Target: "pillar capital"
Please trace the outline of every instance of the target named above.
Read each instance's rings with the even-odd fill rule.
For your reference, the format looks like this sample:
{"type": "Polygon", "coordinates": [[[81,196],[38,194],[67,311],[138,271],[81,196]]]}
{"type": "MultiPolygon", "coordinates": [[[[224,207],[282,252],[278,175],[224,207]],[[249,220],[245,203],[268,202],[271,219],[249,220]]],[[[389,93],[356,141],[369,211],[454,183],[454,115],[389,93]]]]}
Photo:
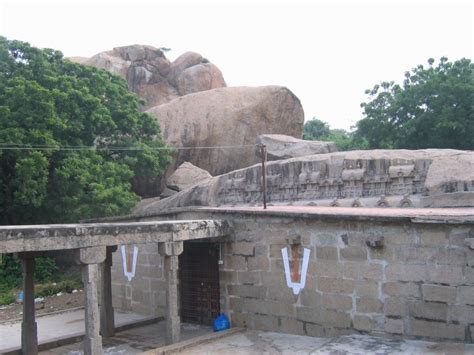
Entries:
{"type": "Polygon", "coordinates": [[[106,246],[99,246],[97,247],[93,247],[81,248],[76,251],[75,259],[77,263],[82,264],[98,264],[104,262],[106,255],[106,246]]]}
{"type": "Polygon", "coordinates": [[[160,255],[165,256],[179,256],[183,251],[183,243],[182,241],[179,241],[175,242],[166,242],[160,243],[158,244],[159,248],[159,251],[160,255]]]}

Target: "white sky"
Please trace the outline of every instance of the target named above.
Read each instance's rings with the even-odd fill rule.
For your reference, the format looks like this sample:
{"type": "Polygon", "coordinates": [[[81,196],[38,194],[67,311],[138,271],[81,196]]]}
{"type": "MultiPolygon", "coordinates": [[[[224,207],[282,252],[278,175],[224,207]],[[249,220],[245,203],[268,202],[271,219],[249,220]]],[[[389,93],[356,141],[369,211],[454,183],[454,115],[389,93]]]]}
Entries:
{"type": "Polygon", "coordinates": [[[35,46],[59,49],[67,56],[88,56],[123,45],[134,44],[146,44],[173,49],[166,55],[172,60],[186,51],[195,51],[207,58],[221,69],[229,86],[283,85],[293,91],[302,102],[307,120],[315,116],[329,123],[331,127],[348,129],[363,116],[359,104],[367,99],[363,91],[384,80],[402,81],[404,72],[426,61],[430,57],[437,59],[444,55],[453,61],[462,57],[473,58],[474,36],[473,30],[474,8],[472,1],[374,1],[370,2],[350,1],[243,1],[236,3],[223,0],[204,3],[196,1],[121,1],[103,0],[75,2],[71,1],[44,1],[0,0],[0,34],[8,38],[26,41],[35,46]]]}

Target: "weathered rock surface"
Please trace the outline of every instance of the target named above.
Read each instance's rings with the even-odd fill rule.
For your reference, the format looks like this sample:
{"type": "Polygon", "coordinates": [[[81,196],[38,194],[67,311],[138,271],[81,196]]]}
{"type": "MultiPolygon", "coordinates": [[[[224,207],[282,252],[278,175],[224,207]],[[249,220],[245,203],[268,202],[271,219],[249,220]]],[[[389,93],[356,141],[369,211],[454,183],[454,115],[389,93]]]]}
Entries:
{"type": "MultiPolygon", "coordinates": [[[[304,156],[309,155],[335,152],[338,150],[334,142],[322,141],[309,141],[295,138],[290,136],[277,134],[264,134],[257,137],[257,144],[261,145],[262,144],[266,146],[267,156],[267,160],[271,161],[274,160],[278,160],[304,156]]],[[[259,148],[256,151],[257,156],[261,159],[261,152],[259,148]]]]}
{"type": "Polygon", "coordinates": [[[304,119],[304,113],[300,102],[296,96],[287,88],[276,86],[265,86],[263,87],[232,87],[215,89],[187,95],[162,105],[153,108],[147,111],[156,116],[159,121],[163,137],[168,144],[175,147],[225,147],[218,149],[188,149],[179,151],[175,164],[171,169],[186,161],[208,171],[213,176],[255,164],[258,160],[255,156],[255,143],[257,135],[266,134],[285,134],[301,138],[304,119]]]}
{"type": "MultiPolygon", "coordinates": [[[[256,137],[261,134],[284,134],[298,138],[302,136],[304,113],[300,102],[294,94],[284,87],[272,86],[252,88],[248,87],[227,88],[221,72],[217,67],[199,54],[194,52],[187,52],[178,57],[173,63],[169,61],[161,49],[144,45],[129,45],[100,53],[90,58],[72,57],[68,59],[79,63],[105,69],[126,79],[130,89],[146,101],[144,107],[158,118],[165,141],[172,147],[203,147],[226,146],[219,149],[200,149],[178,150],[176,158],[164,175],[169,176],[180,164],[186,161],[215,175],[224,173],[252,165],[259,160],[253,155],[256,137]]],[[[134,188],[140,195],[148,197],[155,196],[165,187],[163,183],[154,180],[134,183],[134,188]]]]}
{"type": "Polygon", "coordinates": [[[169,189],[176,191],[181,191],[213,177],[205,170],[199,168],[188,162],[184,162],[184,163],[180,165],[172,175],[167,179],[166,184],[169,189]]]}
{"type": "Polygon", "coordinates": [[[199,54],[192,52],[187,52],[180,56],[172,63],[167,59],[162,50],[151,46],[141,45],[129,45],[131,46],[118,47],[113,50],[99,53],[90,58],[78,57],[71,57],[70,60],[79,63],[105,69],[126,79],[130,90],[136,93],[146,101],[145,108],[148,108],[171,101],[176,98],[187,94],[227,86],[220,70],[213,64],[199,54]]]}
{"type": "MultiPolygon", "coordinates": [[[[271,203],[299,203],[326,206],[379,207],[474,207],[474,152],[453,150],[430,149],[426,150],[377,150],[340,152],[307,156],[270,162],[267,167],[267,200],[271,203]]],[[[152,214],[175,207],[194,206],[213,206],[239,204],[261,204],[262,199],[261,184],[261,166],[259,164],[215,177],[181,192],[165,200],[150,204],[145,208],[136,210],[136,214],[152,214]]]]}

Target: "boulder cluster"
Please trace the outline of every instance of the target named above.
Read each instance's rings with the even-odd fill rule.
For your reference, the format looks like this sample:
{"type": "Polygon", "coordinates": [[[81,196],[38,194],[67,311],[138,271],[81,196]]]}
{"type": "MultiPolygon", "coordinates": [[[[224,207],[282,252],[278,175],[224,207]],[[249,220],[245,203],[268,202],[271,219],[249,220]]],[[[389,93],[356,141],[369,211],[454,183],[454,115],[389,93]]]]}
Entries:
{"type": "MultiPolygon", "coordinates": [[[[184,162],[188,162],[214,176],[249,166],[259,161],[255,154],[256,137],[263,134],[282,134],[297,138],[302,138],[304,115],[302,106],[298,98],[287,88],[278,86],[248,87],[227,87],[221,71],[207,59],[195,52],[186,52],[172,62],[167,59],[163,49],[142,45],[130,45],[97,54],[90,58],[73,57],[68,59],[79,63],[105,69],[126,79],[130,90],[138,94],[145,102],[143,109],[157,117],[160,125],[163,137],[170,146],[177,148],[175,156],[166,173],[167,178],[184,162]]],[[[166,183],[162,181],[160,190],[164,190],[166,183]]],[[[144,196],[153,196],[145,191],[144,196]]]]}
{"type": "Polygon", "coordinates": [[[409,151],[403,150],[338,152],[334,142],[302,141],[304,114],[300,101],[289,89],[279,86],[245,87],[228,87],[219,68],[198,53],[186,52],[172,62],[165,57],[165,49],[141,45],[131,45],[100,53],[90,58],[72,57],[72,61],[105,69],[126,79],[129,88],[145,101],[143,109],[156,117],[160,124],[163,137],[169,146],[176,148],[174,158],[158,186],[146,186],[146,180],[141,184],[139,193],[144,197],[152,197],[143,200],[136,206],[135,213],[147,214],[184,206],[258,205],[262,199],[262,171],[259,163],[261,159],[259,145],[265,145],[268,163],[266,180],[267,184],[266,198],[273,204],[300,204],[312,206],[344,207],[468,207],[474,205],[474,154],[470,152],[447,150],[431,150],[409,151]]]}

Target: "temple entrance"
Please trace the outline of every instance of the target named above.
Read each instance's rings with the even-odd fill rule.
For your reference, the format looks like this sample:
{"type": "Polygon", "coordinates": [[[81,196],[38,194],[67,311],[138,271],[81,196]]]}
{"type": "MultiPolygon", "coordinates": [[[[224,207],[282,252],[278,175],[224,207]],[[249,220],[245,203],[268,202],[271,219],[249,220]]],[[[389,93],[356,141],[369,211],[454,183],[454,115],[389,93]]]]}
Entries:
{"type": "Polygon", "coordinates": [[[218,265],[219,255],[219,244],[207,242],[185,242],[183,252],[179,259],[180,281],[181,317],[181,321],[184,322],[207,325],[212,325],[213,321],[219,314],[220,309],[219,276],[219,269],[218,265]]]}

